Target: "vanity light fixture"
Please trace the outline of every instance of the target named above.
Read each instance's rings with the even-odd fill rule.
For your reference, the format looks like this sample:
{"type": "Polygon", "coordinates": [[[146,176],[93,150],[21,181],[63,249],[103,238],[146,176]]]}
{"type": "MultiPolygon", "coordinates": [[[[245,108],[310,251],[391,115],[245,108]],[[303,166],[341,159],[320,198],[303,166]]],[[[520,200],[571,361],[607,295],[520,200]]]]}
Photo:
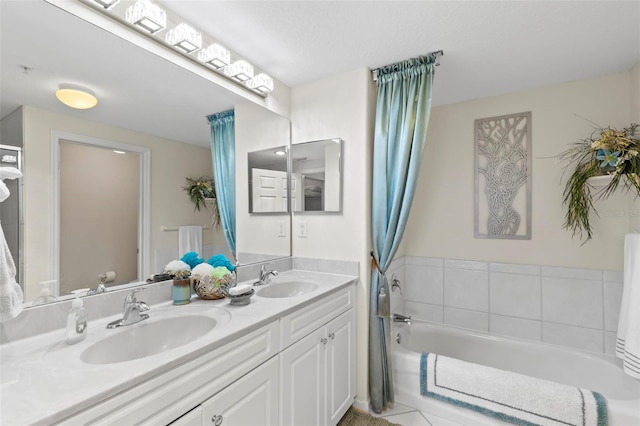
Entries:
{"type": "Polygon", "coordinates": [[[88,109],[94,107],[98,102],[94,92],[87,88],[81,86],[70,84],[60,84],[59,88],[56,92],[56,97],[64,104],[72,108],[79,109],[88,109]]]}
{"type": "Polygon", "coordinates": [[[167,33],[165,38],[166,42],[186,53],[191,53],[201,48],[202,44],[202,37],[200,32],[186,23],[181,23],[167,33]]]}
{"type": "Polygon", "coordinates": [[[244,82],[250,80],[253,76],[254,71],[253,66],[244,60],[238,60],[233,63],[225,68],[225,74],[239,81],[244,82]]]}
{"type": "Polygon", "coordinates": [[[125,12],[125,19],[130,23],[144,30],[150,34],[154,34],[166,27],[166,11],[160,7],[152,3],[148,0],[138,0],[135,4],[127,8],[125,12]]]}
{"type": "Polygon", "coordinates": [[[220,45],[216,43],[211,45],[205,49],[201,50],[198,54],[198,59],[202,62],[208,64],[216,69],[220,69],[226,66],[230,63],[230,53],[227,49],[220,45]]]}
{"type": "Polygon", "coordinates": [[[249,87],[262,93],[270,93],[273,89],[273,79],[269,76],[263,73],[257,75],[252,79],[247,82],[248,87],[249,87]]]}
{"type": "Polygon", "coordinates": [[[118,3],[119,3],[119,0],[92,0],[96,3],[105,9],[108,10],[118,3]]]}

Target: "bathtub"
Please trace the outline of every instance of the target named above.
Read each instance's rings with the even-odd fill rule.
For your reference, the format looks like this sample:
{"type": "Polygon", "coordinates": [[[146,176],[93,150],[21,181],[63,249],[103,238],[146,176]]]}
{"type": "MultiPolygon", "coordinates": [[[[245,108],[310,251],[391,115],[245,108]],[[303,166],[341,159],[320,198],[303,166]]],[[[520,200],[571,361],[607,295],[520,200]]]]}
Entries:
{"type": "Polygon", "coordinates": [[[401,324],[394,330],[392,355],[395,401],[416,408],[421,411],[465,425],[492,425],[504,423],[499,420],[420,395],[419,378],[420,353],[430,352],[488,366],[600,392],[606,398],[609,416],[609,426],[623,426],[640,425],[640,382],[624,373],[619,359],[611,356],[581,351],[544,343],[492,336],[484,333],[447,326],[424,323],[415,323],[411,325],[401,324]]]}

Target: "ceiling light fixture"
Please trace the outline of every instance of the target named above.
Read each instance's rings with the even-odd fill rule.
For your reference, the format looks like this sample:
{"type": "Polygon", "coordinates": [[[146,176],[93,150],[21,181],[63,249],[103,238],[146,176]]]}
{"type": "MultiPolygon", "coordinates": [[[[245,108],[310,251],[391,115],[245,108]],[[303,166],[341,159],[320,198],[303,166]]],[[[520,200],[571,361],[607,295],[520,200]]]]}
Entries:
{"type": "Polygon", "coordinates": [[[88,109],[94,107],[98,102],[94,92],[87,88],[81,86],[70,84],[60,84],[58,89],[55,94],[59,101],[72,108],[79,109],[88,109]]]}
{"type": "Polygon", "coordinates": [[[200,32],[186,23],[181,23],[171,30],[166,35],[166,42],[186,53],[191,53],[201,48],[202,44],[202,37],[200,32]]]}
{"type": "Polygon", "coordinates": [[[279,151],[275,151],[274,154],[278,156],[285,156],[286,154],[286,152],[281,150],[277,150],[279,151]]]}
{"type": "Polygon", "coordinates": [[[148,0],[138,0],[135,4],[127,8],[125,12],[125,17],[126,21],[142,29],[150,34],[154,34],[166,27],[166,11],[160,7],[152,3],[148,0]]]}
{"type": "Polygon", "coordinates": [[[217,69],[222,68],[226,66],[230,63],[230,52],[225,48],[218,44],[213,44],[205,49],[201,50],[198,54],[198,59],[202,62],[207,64],[217,69]]]}
{"type": "Polygon", "coordinates": [[[119,0],[92,0],[96,3],[102,7],[107,10],[111,8],[118,3],[119,3],[119,0]]]}
{"type": "Polygon", "coordinates": [[[244,82],[250,80],[253,76],[254,71],[253,66],[244,60],[238,60],[233,63],[224,69],[225,74],[239,81],[244,82]]]}
{"type": "Polygon", "coordinates": [[[113,150],[114,153],[119,154],[126,154],[126,152],[125,151],[117,150],[113,150]]]}

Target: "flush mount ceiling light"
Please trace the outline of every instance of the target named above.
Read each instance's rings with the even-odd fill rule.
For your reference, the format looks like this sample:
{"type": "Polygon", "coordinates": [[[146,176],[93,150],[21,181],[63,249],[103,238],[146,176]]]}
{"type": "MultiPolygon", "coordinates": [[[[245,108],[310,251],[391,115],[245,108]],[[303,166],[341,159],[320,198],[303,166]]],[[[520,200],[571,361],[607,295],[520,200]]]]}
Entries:
{"type": "Polygon", "coordinates": [[[275,151],[274,154],[278,156],[285,156],[286,154],[286,152],[281,150],[277,151],[275,151]]]}
{"type": "Polygon", "coordinates": [[[154,34],[166,27],[166,11],[148,0],[138,0],[135,4],[127,8],[125,14],[126,21],[142,29],[150,34],[154,34]]]}
{"type": "Polygon", "coordinates": [[[254,78],[247,82],[247,84],[249,87],[262,93],[270,93],[273,89],[273,79],[267,75],[262,73],[255,76],[254,78]]]}
{"type": "Polygon", "coordinates": [[[253,66],[246,61],[242,60],[238,60],[225,68],[225,74],[239,81],[244,82],[250,80],[253,76],[254,71],[253,66]]]}
{"type": "Polygon", "coordinates": [[[119,0],[92,0],[96,3],[105,9],[107,9],[107,10],[111,8],[118,3],[119,3],[119,0]]]}
{"type": "Polygon", "coordinates": [[[126,152],[125,151],[117,150],[113,150],[114,153],[119,154],[126,154],[126,152]]]}
{"type": "Polygon", "coordinates": [[[84,87],[71,84],[60,84],[59,88],[56,92],[56,98],[64,104],[72,108],[79,109],[88,109],[94,107],[98,101],[93,91],[84,87]]]}
{"type": "Polygon", "coordinates": [[[202,37],[200,32],[186,23],[181,23],[171,30],[166,35],[166,42],[186,53],[190,53],[201,48],[202,44],[202,37]]]}
{"type": "Polygon", "coordinates": [[[217,69],[222,68],[226,66],[230,63],[230,52],[225,48],[218,44],[213,44],[198,53],[198,60],[211,66],[217,69]]]}

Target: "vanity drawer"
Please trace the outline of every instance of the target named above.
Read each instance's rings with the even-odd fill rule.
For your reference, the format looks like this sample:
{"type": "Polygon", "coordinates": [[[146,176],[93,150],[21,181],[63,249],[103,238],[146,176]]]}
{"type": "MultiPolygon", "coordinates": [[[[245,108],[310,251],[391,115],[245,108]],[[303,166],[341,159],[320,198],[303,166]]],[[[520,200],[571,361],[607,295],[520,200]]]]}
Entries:
{"type": "Polygon", "coordinates": [[[349,285],[348,287],[327,296],[317,301],[312,304],[282,318],[280,322],[281,327],[280,340],[280,350],[283,350],[289,346],[330,321],[353,306],[355,298],[355,285],[349,285]]]}
{"type": "Polygon", "coordinates": [[[278,353],[278,325],[276,321],[237,339],[207,354],[172,369],[61,422],[65,425],[90,424],[110,425],[149,424],[167,424],[184,414],[265,361],[278,353]]]}

